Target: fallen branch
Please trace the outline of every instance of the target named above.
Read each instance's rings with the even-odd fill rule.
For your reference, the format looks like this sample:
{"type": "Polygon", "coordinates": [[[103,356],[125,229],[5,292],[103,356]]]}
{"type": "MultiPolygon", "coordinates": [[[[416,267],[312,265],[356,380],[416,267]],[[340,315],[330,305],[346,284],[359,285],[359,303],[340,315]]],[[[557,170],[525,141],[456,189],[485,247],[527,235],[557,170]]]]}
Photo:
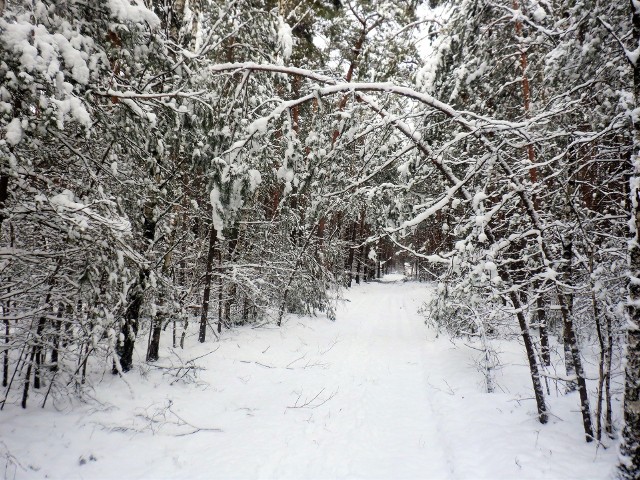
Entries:
{"type": "Polygon", "coordinates": [[[318,393],[311,398],[305,399],[303,403],[300,403],[300,399],[302,398],[302,391],[298,396],[294,404],[294,405],[285,407],[288,409],[314,409],[319,407],[323,405],[329,401],[338,393],[338,389],[337,389],[327,397],[325,399],[318,402],[314,403],[320,396],[325,390],[323,387],[318,393]]]}

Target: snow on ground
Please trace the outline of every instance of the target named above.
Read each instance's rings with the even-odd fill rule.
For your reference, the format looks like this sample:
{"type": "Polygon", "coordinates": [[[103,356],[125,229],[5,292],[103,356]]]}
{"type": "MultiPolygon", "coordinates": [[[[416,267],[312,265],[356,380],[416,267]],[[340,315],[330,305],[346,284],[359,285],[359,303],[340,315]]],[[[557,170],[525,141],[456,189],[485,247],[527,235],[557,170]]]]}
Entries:
{"type": "Polygon", "coordinates": [[[196,381],[175,381],[175,371],[145,366],[127,375],[129,386],[121,379],[106,374],[93,393],[101,401],[78,405],[71,411],[7,406],[0,416],[0,455],[15,459],[0,467],[6,478],[25,479],[231,478],[284,479],[344,478],[429,479],[607,479],[616,461],[615,448],[605,449],[583,443],[576,396],[551,398],[553,416],[547,426],[537,424],[522,349],[516,342],[502,344],[502,359],[515,364],[498,372],[498,393],[483,394],[483,380],[473,361],[478,354],[428,330],[417,310],[429,294],[428,286],[410,282],[371,283],[350,290],[339,308],[336,323],[323,317],[307,318],[290,317],[283,328],[243,328],[228,332],[219,343],[199,344],[191,337],[189,352],[166,350],[158,365],[166,367],[213,352],[189,364],[201,367],[196,381]]]}
{"type": "Polygon", "coordinates": [[[383,283],[392,283],[404,280],[406,278],[405,275],[397,273],[386,274],[383,278],[382,277],[379,281],[383,283]]]}

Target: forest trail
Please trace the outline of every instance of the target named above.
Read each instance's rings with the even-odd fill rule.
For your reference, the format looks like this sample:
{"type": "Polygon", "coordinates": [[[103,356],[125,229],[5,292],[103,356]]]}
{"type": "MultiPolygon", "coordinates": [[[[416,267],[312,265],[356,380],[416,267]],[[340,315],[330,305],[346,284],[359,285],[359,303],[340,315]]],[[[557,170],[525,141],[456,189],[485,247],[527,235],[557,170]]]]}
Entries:
{"type": "MultiPolygon", "coordinates": [[[[103,404],[90,403],[61,413],[49,408],[29,413],[11,405],[11,415],[0,415],[3,436],[1,446],[21,464],[9,463],[6,478],[114,479],[145,478],[296,479],[368,478],[392,479],[605,478],[615,461],[614,449],[599,452],[581,442],[578,413],[571,413],[576,399],[560,399],[553,409],[558,416],[544,430],[535,420],[535,408],[521,371],[506,370],[498,380],[504,391],[489,395],[482,391],[482,377],[474,366],[475,350],[456,345],[428,329],[418,309],[433,291],[426,284],[381,281],[351,288],[339,305],[335,323],[324,317],[288,317],[283,328],[240,328],[226,333],[221,341],[199,344],[191,337],[190,356],[167,348],[156,367],[147,367],[139,357],[140,373],[129,373],[129,387],[120,379],[106,374],[96,388],[96,397],[108,400],[103,404]],[[211,353],[190,363],[199,367],[197,379],[188,375],[178,382],[168,368],[211,353]]],[[[525,368],[521,347],[515,342],[500,346],[515,370],[525,368]]]]}
{"type": "Polygon", "coordinates": [[[298,476],[302,470],[309,474],[315,471],[318,477],[386,478],[393,473],[399,478],[452,478],[449,458],[438,433],[437,416],[430,406],[425,378],[425,351],[429,346],[423,317],[417,312],[424,295],[407,295],[408,291],[417,287],[399,283],[373,283],[356,287],[350,292],[339,310],[336,324],[337,340],[334,348],[322,356],[328,364],[327,371],[323,372],[336,395],[323,410],[318,410],[311,436],[317,438],[318,444],[313,463],[306,468],[297,472],[281,465],[269,477],[298,476]]]}

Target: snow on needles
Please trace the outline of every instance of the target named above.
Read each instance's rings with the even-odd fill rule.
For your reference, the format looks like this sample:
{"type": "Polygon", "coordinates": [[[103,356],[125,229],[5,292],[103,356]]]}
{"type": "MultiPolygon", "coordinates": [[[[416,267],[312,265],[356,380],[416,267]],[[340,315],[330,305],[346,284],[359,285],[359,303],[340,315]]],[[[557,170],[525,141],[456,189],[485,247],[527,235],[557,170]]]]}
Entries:
{"type": "Polygon", "coordinates": [[[84,46],[90,46],[94,43],[91,39],[82,36],[68,25],[63,34],[59,33],[51,34],[44,25],[33,25],[29,20],[19,19],[14,22],[0,20],[1,41],[10,49],[16,53],[21,54],[20,61],[25,70],[29,72],[36,71],[53,81],[60,69],[59,55],[71,73],[71,77],[80,84],[88,84],[90,77],[90,73],[87,63],[88,57],[87,53],[82,51],[84,46]]]}
{"type": "Polygon", "coordinates": [[[136,5],[132,5],[128,0],[109,0],[108,5],[113,15],[121,22],[135,22],[133,23],[145,22],[152,28],[158,28],[161,24],[160,19],[139,0],[136,1],[136,5]]]}
{"type": "Polygon", "coordinates": [[[22,126],[19,118],[15,118],[6,126],[6,133],[5,138],[8,143],[13,146],[17,145],[21,141],[23,134],[22,126]]]}
{"type": "Polygon", "coordinates": [[[284,60],[289,59],[292,53],[293,47],[293,42],[292,29],[281,16],[278,19],[278,42],[280,47],[281,47],[284,60]]]}

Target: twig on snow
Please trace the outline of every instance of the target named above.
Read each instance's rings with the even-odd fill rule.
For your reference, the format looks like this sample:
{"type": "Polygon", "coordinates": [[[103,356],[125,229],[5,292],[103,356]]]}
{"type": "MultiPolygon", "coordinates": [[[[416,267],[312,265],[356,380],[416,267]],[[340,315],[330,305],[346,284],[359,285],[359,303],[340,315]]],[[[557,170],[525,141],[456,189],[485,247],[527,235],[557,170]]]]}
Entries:
{"type": "Polygon", "coordinates": [[[324,399],[314,403],[321,395],[325,390],[324,386],[316,395],[311,398],[306,398],[303,403],[300,403],[300,399],[302,398],[302,391],[298,396],[294,404],[294,405],[285,407],[288,409],[314,409],[319,407],[323,405],[333,398],[338,392],[338,388],[332,393],[324,399]]]}
{"type": "Polygon", "coordinates": [[[261,363],[256,361],[240,360],[238,360],[242,363],[246,363],[249,364],[253,363],[255,364],[263,367],[272,369],[277,367],[261,363]]]}

